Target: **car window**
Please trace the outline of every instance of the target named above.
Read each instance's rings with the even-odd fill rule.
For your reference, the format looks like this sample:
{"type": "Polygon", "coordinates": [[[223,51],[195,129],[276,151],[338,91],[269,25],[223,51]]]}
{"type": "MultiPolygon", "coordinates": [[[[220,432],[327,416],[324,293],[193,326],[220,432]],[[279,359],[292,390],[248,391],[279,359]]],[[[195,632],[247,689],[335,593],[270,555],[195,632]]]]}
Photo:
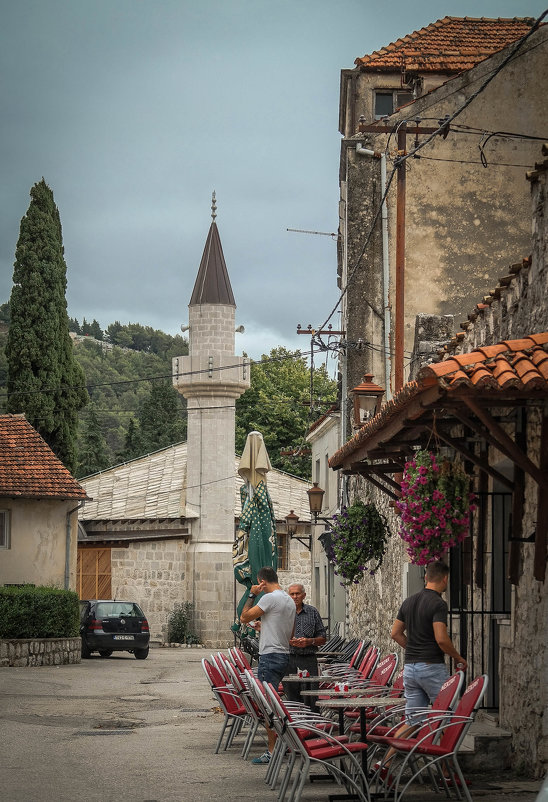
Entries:
{"type": "Polygon", "coordinates": [[[111,617],[144,617],[144,615],[140,608],[135,603],[127,602],[102,602],[97,604],[96,615],[99,619],[111,617]]]}
{"type": "Polygon", "coordinates": [[[80,612],[80,621],[84,621],[83,620],[86,614],[88,608],[88,604],[87,601],[81,601],[79,602],[80,612]]]}

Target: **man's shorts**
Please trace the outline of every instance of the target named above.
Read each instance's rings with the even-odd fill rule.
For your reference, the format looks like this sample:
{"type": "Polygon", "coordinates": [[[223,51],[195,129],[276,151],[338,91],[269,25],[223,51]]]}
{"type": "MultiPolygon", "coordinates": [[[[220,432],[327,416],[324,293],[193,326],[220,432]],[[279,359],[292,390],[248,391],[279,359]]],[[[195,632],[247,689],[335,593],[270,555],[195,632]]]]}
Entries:
{"type": "Polygon", "coordinates": [[[289,654],[277,653],[268,653],[259,657],[258,672],[258,679],[263,682],[271,683],[276,689],[284,676],[287,672],[289,661],[289,654]]]}
{"type": "Polygon", "coordinates": [[[442,686],[448,677],[448,670],[444,663],[431,664],[427,663],[411,663],[404,666],[404,693],[406,701],[406,718],[408,722],[414,724],[419,723],[425,718],[424,713],[412,712],[418,708],[424,709],[435,700],[442,686]]]}

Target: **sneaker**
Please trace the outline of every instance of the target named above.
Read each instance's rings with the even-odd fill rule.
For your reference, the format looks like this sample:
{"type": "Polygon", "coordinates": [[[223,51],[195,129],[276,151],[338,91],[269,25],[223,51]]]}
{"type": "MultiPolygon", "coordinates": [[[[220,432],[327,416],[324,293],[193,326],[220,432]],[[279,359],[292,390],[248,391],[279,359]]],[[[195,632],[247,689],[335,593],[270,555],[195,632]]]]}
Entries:
{"type": "Polygon", "coordinates": [[[261,756],[254,758],[251,762],[254,764],[269,764],[269,763],[271,759],[271,754],[269,751],[265,751],[261,756]]]}

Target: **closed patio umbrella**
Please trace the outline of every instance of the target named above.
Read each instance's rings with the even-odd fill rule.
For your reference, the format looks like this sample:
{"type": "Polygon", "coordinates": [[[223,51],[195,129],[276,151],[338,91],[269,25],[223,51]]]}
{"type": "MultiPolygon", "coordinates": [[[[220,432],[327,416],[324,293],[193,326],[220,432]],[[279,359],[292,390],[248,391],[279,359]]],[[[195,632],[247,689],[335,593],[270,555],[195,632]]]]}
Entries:
{"type": "Polygon", "coordinates": [[[251,586],[257,583],[257,573],[260,568],[266,566],[277,568],[277,541],[275,517],[266,482],[266,474],[272,468],[262,435],[256,431],[248,433],[238,472],[245,482],[240,490],[242,509],[239,526],[233,546],[233,564],[235,579],[246,588],[237,607],[237,619],[233,629],[237,631],[239,627],[239,617],[248,596],[251,586]]]}

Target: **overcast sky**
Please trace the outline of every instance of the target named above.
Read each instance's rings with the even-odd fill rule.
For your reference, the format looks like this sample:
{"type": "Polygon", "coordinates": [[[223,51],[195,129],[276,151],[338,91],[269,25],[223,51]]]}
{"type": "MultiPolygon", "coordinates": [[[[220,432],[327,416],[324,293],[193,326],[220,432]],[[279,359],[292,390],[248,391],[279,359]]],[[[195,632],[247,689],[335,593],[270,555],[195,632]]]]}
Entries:
{"type": "Polygon", "coordinates": [[[61,216],[67,266],[69,315],[97,319],[103,328],[115,320],[142,323],[175,335],[187,321],[188,305],[211,219],[211,192],[217,190],[217,221],[237,306],[237,324],[244,324],[246,333],[236,337],[236,350],[257,357],[279,345],[302,349],[309,340],[295,334],[297,323],[320,325],[336,302],[336,245],[330,237],[286,232],[288,227],[335,233],[337,225],[339,141],[338,100],[340,69],[353,67],[354,60],[446,15],[485,17],[540,16],[547,0],[393,0],[390,4],[361,0],[21,0],[1,0],[0,59],[1,68],[0,303],[9,299],[20,220],[28,208],[30,187],[43,177],[51,188],[61,216]]]}

